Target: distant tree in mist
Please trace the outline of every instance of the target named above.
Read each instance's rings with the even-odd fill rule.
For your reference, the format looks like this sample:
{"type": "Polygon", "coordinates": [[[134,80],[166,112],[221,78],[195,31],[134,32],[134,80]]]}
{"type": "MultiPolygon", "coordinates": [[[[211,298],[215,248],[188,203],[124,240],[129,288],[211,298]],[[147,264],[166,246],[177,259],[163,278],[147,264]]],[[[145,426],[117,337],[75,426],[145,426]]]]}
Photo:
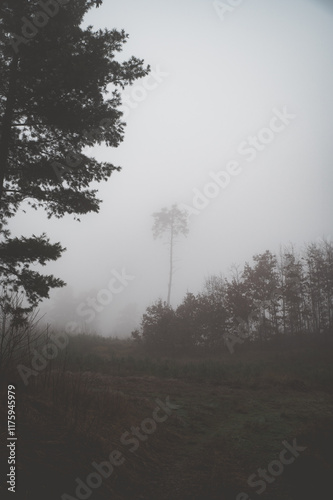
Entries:
{"type": "Polygon", "coordinates": [[[147,351],[152,353],[155,352],[170,354],[174,354],[175,334],[174,322],[175,318],[175,313],[172,308],[172,307],[159,300],[152,305],[148,307],[142,318],[140,328],[133,331],[132,336],[135,340],[143,344],[147,351]]]}
{"type": "Polygon", "coordinates": [[[307,271],[305,278],[305,289],[307,297],[308,309],[310,312],[310,328],[319,332],[328,330],[332,333],[333,325],[333,243],[325,241],[320,245],[314,243],[307,245],[304,259],[305,259],[307,271]]]}
{"type": "Polygon", "coordinates": [[[309,305],[306,295],[306,273],[304,265],[304,259],[297,255],[294,248],[286,249],[281,256],[280,271],[281,305],[281,312],[280,316],[282,325],[281,326],[283,333],[289,332],[295,334],[309,330],[309,316],[310,312],[309,305]]]}
{"type": "Polygon", "coordinates": [[[285,248],[280,254],[280,259],[268,250],[262,254],[254,255],[252,264],[246,263],[242,272],[237,272],[229,280],[220,275],[208,277],[205,282],[203,291],[195,295],[188,292],[182,302],[176,309],[160,301],[146,310],[139,330],[132,333],[133,337],[143,345],[161,354],[165,352],[180,354],[195,352],[222,352],[231,344],[257,341],[261,343],[285,336],[308,334],[333,338],[333,243],[326,241],[308,244],[300,256],[291,248],[285,248]]]}
{"type": "Polygon", "coordinates": [[[268,250],[262,254],[255,255],[253,258],[255,265],[252,267],[246,262],[242,276],[247,296],[253,306],[257,311],[259,323],[257,329],[259,337],[264,339],[270,336],[272,332],[278,333],[277,318],[277,305],[279,286],[277,267],[277,257],[268,250]]]}
{"type": "Polygon", "coordinates": [[[169,246],[169,276],[168,289],[167,304],[169,307],[170,302],[172,283],[174,268],[174,246],[176,242],[176,237],[180,235],[186,236],[188,233],[188,217],[187,212],[178,208],[177,205],[173,205],[170,209],[164,208],[159,212],[153,213],[154,221],[153,232],[154,239],[165,237],[169,246]]]}

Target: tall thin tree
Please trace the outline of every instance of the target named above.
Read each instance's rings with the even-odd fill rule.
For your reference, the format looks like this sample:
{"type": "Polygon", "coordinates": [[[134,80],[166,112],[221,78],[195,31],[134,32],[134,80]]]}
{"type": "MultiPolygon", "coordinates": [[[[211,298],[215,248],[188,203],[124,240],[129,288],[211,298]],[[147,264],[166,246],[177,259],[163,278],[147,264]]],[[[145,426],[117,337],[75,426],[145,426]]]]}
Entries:
{"type": "Polygon", "coordinates": [[[155,220],[154,219],[153,232],[154,239],[162,237],[166,234],[169,247],[169,278],[168,289],[167,304],[169,307],[170,302],[172,283],[174,268],[174,245],[176,241],[175,238],[181,234],[185,236],[188,234],[188,215],[185,210],[181,210],[174,204],[170,209],[164,208],[159,212],[152,213],[155,220]]]}

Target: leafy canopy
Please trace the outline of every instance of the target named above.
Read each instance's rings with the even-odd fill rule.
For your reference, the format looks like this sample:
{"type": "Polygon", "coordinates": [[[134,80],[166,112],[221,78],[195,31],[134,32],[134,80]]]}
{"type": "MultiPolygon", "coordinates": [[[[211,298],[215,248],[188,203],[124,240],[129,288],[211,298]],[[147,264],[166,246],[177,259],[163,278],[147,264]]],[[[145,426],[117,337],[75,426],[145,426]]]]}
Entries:
{"type": "Polygon", "coordinates": [[[24,203],[35,209],[43,208],[49,217],[61,217],[71,213],[75,218],[90,212],[98,213],[101,201],[97,197],[96,183],[109,180],[112,172],[121,168],[110,163],[98,161],[87,153],[87,148],[103,143],[111,147],[117,147],[123,139],[125,124],[122,119],[120,90],[149,73],[149,66],[145,67],[143,61],[135,57],[120,63],[117,58],[129,36],[122,30],[95,30],[90,26],[83,29],[82,22],[89,9],[101,6],[101,0],[76,0],[53,2],[40,2],[36,0],[10,0],[1,3],[0,27],[0,199],[0,267],[3,283],[24,288],[30,301],[35,302],[41,297],[46,297],[50,287],[64,285],[59,279],[30,271],[27,266],[35,262],[42,264],[58,258],[64,250],[58,242],[52,246],[45,235],[11,239],[5,227],[9,218],[14,216],[24,203]],[[56,4],[53,15],[48,15],[42,5],[56,4]]]}

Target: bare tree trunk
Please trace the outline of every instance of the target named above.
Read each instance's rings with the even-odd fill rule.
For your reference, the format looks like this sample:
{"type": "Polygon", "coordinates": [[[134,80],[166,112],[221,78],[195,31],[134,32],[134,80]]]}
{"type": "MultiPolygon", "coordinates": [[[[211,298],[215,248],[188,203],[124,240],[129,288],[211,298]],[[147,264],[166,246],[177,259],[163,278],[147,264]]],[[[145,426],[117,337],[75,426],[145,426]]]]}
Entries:
{"type": "Polygon", "coordinates": [[[171,226],[170,245],[170,252],[169,271],[169,278],[168,291],[167,304],[169,307],[170,303],[171,289],[172,285],[173,267],[173,242],[174,234],[173,223],[171,226]]]}

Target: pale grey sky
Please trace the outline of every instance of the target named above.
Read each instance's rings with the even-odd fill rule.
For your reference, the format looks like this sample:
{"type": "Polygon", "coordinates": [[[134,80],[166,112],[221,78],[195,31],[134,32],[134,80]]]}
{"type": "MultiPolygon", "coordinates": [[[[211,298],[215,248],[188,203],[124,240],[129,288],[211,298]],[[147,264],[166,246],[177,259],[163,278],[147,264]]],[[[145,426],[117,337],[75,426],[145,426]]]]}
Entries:
{"type": "MultiPolygon", "coordinates": [[[[49,266],[48,270],[66,281],[84,301],[93,287],[96,291],[105,288],[110,279],[112,269],[124,269],[135,277],[100,315],[102,333],[111,333],[121,308],[135,302],[141,310],[159,297],[166,299],[168,272],[166,246],[152,238],[152,212],[175,203],[193,206],[193,198],[205,192],[215,193],[204,208],[191,216],[189,237],[180,240],[176,252],[178,270],[175,274],[172,302],[175,306],[187,291],[199,292],[206,276],[212,273],[227,273],[233,262],[240,264],[267,249],[278,252],[279,246],[293,242],[299,247],[322,236],[333,237],[332,213],[333,103],[333,62],[331,54],[333,43],[333,15],[328,2],[317,0],[245,0],[224,15],[218,2],[203,0],[173,0],[169,2],[152,0],[104,0],[104,6],[89,13],[85,22],[97,28],[124,28],[130,38],[119,58],[124,60],[133,54],[152,66],[153,74],[125,90],[127,124],[124,142],[116,149],[97,147],[92,152],[99,160],[107,160],[123,167],[123,171],[114,174],[108,183],[98,186],[104,202],[100,214],[83,217],[80,225],[68,217],[59,221],[50,221],[35,212],[20,215],[12,225],[15,231],[28,235],[46,230],[52,240],[61,242],[68,250],[59,261],[49,266]],[[206,187],[212,180],[211,173],[226,172],[230,162],[237,162],[237,175],[231,175],[226,187],[206,187]]],[[[51,305],[46,301],[44,311],[51,305]]]]}

